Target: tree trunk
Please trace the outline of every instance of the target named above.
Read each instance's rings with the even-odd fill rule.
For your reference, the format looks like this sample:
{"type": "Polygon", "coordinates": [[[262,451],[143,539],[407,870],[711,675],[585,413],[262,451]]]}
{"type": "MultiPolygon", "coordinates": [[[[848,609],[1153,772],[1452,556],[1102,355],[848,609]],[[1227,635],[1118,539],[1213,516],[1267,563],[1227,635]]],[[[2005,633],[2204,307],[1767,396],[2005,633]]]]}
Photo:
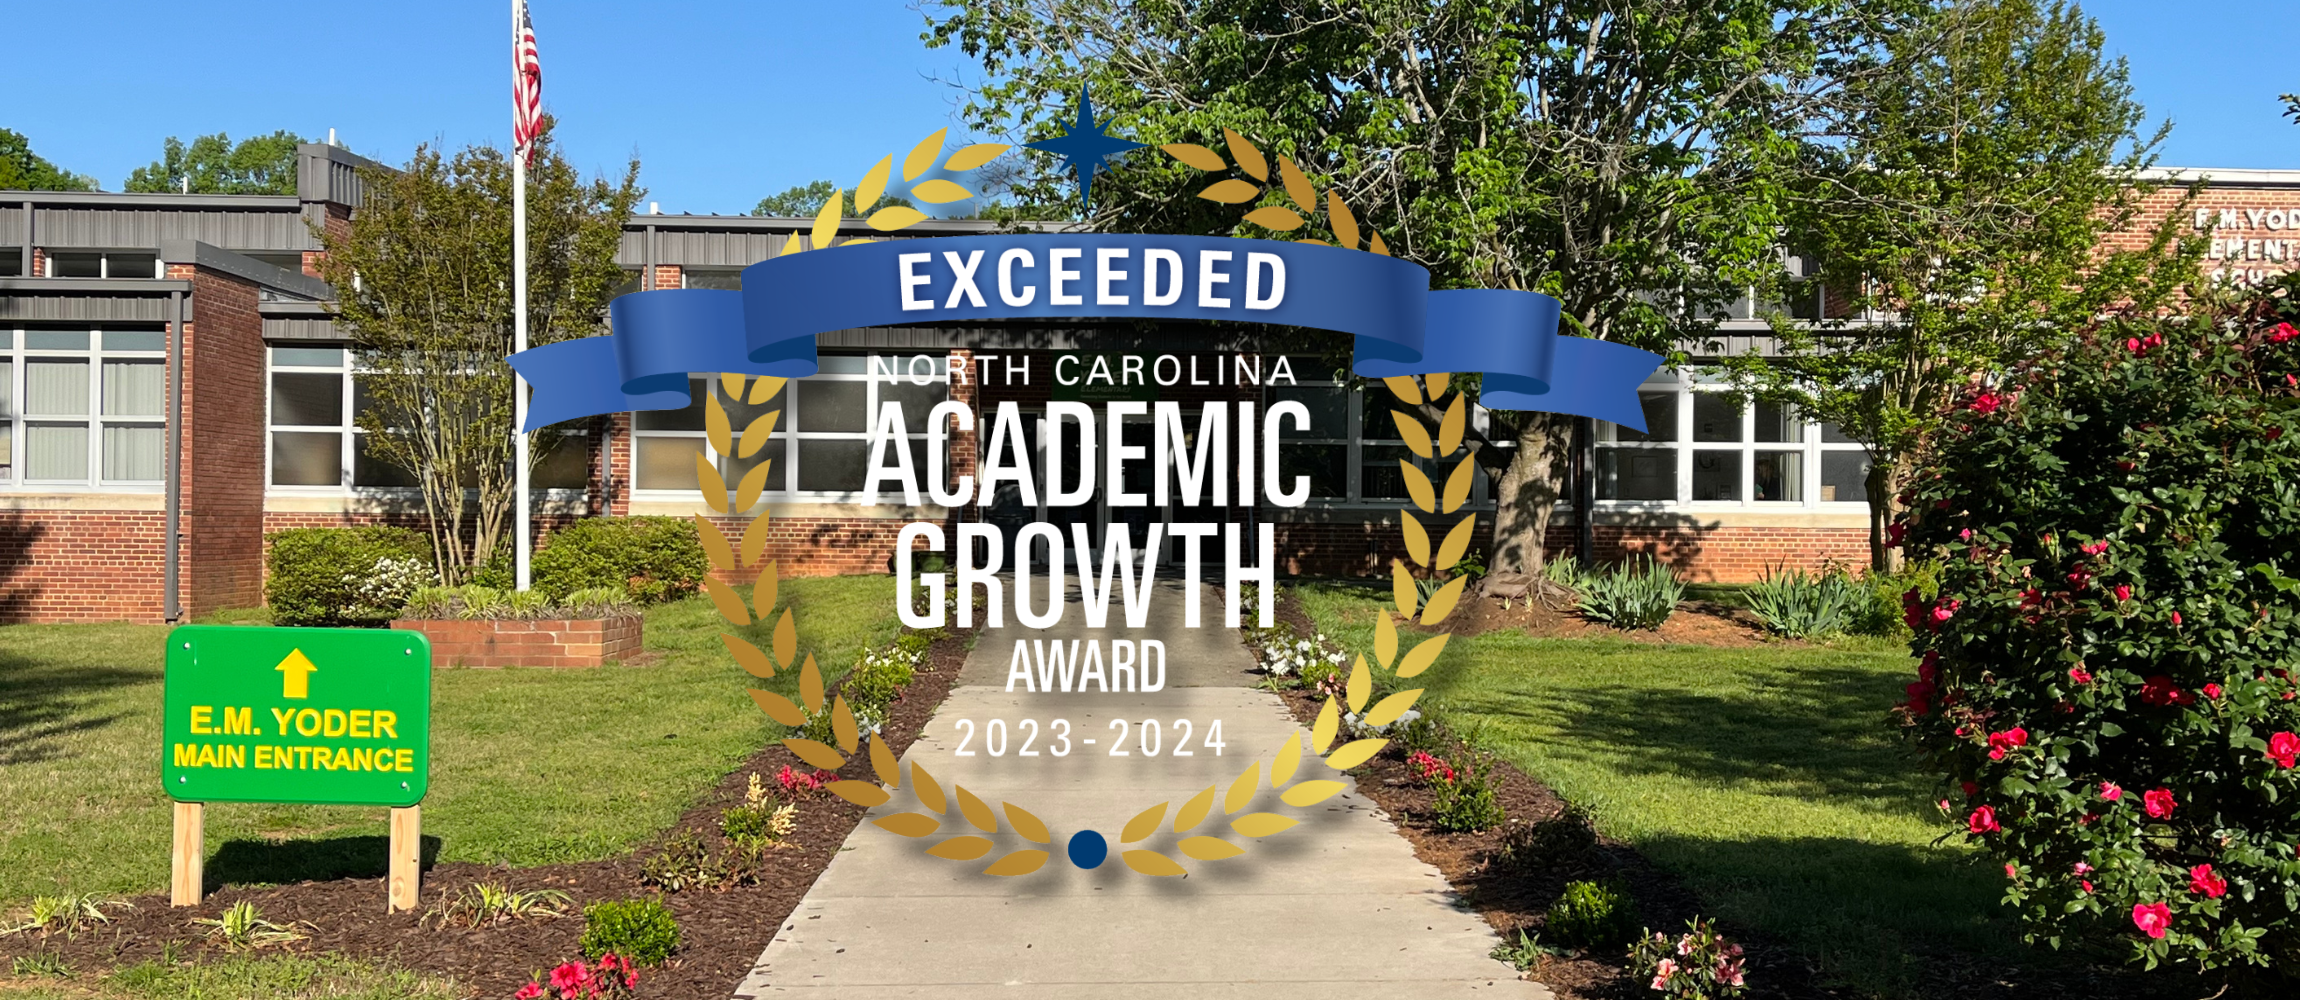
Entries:
{"type": "Polygon", "coordinates": [[[1903,550],[1889,545],[1889,527],[1906,510],[1899,498],[1913,465],[1912,461],[1903,455],[1894,455],[1880,461],[1873,456],[1864,481],[1869,511],[1869,539],[1871,554],[1871,572],[1876,573],[1899,572],[1903,564],[1903,550]]]}
{"type": "Polygon", "coordinates": [[[1530,413],[1524,415],[1512,462],[1494,483],[1497,503],[1489,579],[1507,574],[1521,575],[1532,588],[1538,589],[1546,567],[1545,540],[1552,513],[1563,494],[1562,485],[1571,436],[1569,418],[1530,413]]]}

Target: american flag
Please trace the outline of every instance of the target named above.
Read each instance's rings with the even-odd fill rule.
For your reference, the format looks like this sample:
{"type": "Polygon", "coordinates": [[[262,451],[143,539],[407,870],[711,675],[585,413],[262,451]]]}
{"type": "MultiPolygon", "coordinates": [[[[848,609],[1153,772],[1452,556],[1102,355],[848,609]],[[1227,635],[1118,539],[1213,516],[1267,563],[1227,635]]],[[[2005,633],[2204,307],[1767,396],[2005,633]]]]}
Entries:
{"type": "Polygon", "coordinates": [[[519,4],[514,56],[514,143],[516,152],[527,164],[532,162],[532,145],[540,126],[541,113],[540,107],[541,71],[535,35],[526,3],[519,4]]]}

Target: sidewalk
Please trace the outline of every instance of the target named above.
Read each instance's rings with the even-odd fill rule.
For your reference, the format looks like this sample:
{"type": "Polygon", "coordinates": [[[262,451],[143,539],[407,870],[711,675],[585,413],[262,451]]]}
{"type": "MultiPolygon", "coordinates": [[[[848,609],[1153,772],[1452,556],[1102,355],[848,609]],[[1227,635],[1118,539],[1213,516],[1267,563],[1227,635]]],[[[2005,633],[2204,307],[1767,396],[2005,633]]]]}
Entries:
{"type": "MultiPolygon", "coordinates": [[[[1347,997],[1432,998],[1470,994],[1547,999],[1549,991],[1486,955],[1499,939],[1476,914],[1459,908],[1440,872],[1418,860],[1387,818],[1352,789],[1305,810],[1284,806],[1267,787],[1249,808],[1299,817],[1301,826],[1252,841],[1211,820],[1194,833],[1222,834],[1247,852],[1219,862],[1181,857],[1168,823],[1147,842],[1120,846],[1117,832],[1135,814],[1162,801],[1178,806],[1211,783],[1226,787],[1253,761],[1266,761],[1296,727],[1275,695],[1252,689],[1251,658],[1232,630],[1222,628],[1219,588],[1202,591],[1205,628],[1182,628],[1184,595],[1178,582],[1161,581],[1145,631],[1087,630],[1075,603],[1057,628],[984,630],[947,701],[904,758],[921,762],[946,789],[961,784],[998,810],[1002,799],[1034,813],[1053,829],[1054,857],[1036,873],[1007,879],[979,874],[992,860],[1032,845],[1002,825],[990,855],[963,863],[929,856],[924,851],[951,834],[971,833],[953,802],[941,834],[913,841],[872,825],[867,820],[919,808],[907,787],[865,819],[737,988],[736,998],[1063,997],[1276,1000],[1347,997]],[[1083,639],[1156,638],[1168,647],[1167,688],[1150,694],[1008,693],[1004,684],[1015,639],[1083,639]],[[1116,855],[1139,846],[1161,850],[1192,871],[1187,878],[1156,878],[1133,873],[1116,855]],[[1092,872],[1076,868],[1062,850],[1072,832],[1096,829],[1110,840],[1111,857],[1092,872]],[[987,755],[987,721],[1005,719],[1010,738],[1003,758],[987,755]],[[1139,722],[1159,719],[1164,746],[1157,757],[1143,756],[1139,722]],[[1019,757],[1022,719],[1039,720],[1038,758],[1019,757]],[[1069,755],[1048,756],[1057,717],[1071,722],[1069,755]],[[1127,757],[1110,756],[1114,719],[1128,719],[1127,757]],[[1191,722],[1190,757],[1173,757],[1182,720],[1191,722]],[[1217,718],[1226,744],[1218,757],[1203,741],[1217,718]],[[958,720],[974,720],[969,757],[953,756],[964,735],[958,720]]],[[[1310,760],[1296,780],[1336,775],[1310,760]]],[[[1123,622],[1114,600],[1110,624],[1123,622]]]]}

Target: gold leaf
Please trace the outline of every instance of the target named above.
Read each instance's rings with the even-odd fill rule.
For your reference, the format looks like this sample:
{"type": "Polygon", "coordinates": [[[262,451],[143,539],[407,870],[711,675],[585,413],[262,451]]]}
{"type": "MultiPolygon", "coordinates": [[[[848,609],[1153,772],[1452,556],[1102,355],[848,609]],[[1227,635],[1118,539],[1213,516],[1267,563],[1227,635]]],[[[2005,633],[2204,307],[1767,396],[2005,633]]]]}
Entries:
{"type": "Polygon", "coordinates": [[[1376,646],[1377,657],[1382,666],[1389,667],[1394,663],[1398,644],[1398,634],[1396,626],[1386,609],[1377,609],[1376,646]]]}
{"type": "Polygon", "coordinates": [[[806,719],[804,711],[780,694],[757,689],[748,689],[751,695],[762,710],[777,722],[787,726],[797,727],[803,725],[806,719]]]}
{"type": "Polygon", "coordinates": [[[1273,835],[1298,825],[1299,821],[1291,817],[1265,812],[1257,812],[1238,818],[1231,823],[1232,828],[1245,836],[1257,838],[1273,835]]]}
{"type": "Polygon", "coordinates": [[[943,204],[967,199],[974,196],[972,192],[950,181],[938,178],[920,182],[909,191],[912,198],[932,204],[943,204]]]}
{"type": "Polygon", "coordinates": [[[1215,785],[1210,785],[1186,802],[1176,813],[1172,830],[1177,833],[1183,833],[1195,828],[1210,814],[1217,789],[1215,785]]]}
{"type": "Polygon", "coordinates": [[[736,568],[734,550],[714,522],[695,514],[693,518],[696,525],[700,542],[715,569],[730,571],[736,568]]]}
{"type": "Polygon", "coordinates": [[[1337,244],[1347,248],[1356,248],[1359,240],[1359,228],[1353,213],[1343,201],[1338,191],[1329,190],[1327,194],[1328,222],[1337,244]]]}
{"type": "Polygon", "coordinates": [[[772,651],[777,663],[787,669],[795,662],[796,655],[795,640],[795,628],[791,609],[785,609],[775,628],[772,640],[772,651]]]}
{"type": "Polygon", "coordinates": [[[836,237],[842,215],[841,192],[833,191],[826,203],[820,208],[815,218],[810,237],[812,247],[819,250],[831,247],[836,237]]]}
{"type": "Polygon", "coordinates": [[[1401,678],[1411,678],[1418,675],[1432,665],[1447,643],[1451,634],[1441,634],[1420,643],[1404,657],[1398,668],[1397,675],[1401,678]]]}
{"type": "Polygon", "coordinates": [[[750,458],[770,439],[780,414],[782,410],[773,410],[755,419],[745,428],[737,444],[736,455],[740,458],[750,458]]]}
{"type": "Polygon", "coordinates": [[[744,475],[737,487],[733,510],[737,512],[747,512],[756,504],[766,484],[772,460],[760,462],[744,475]]]}
{"type": "Polygon", "coordinates": [[[1183,839],[1176,846],[1182,853],[1191,858],[1199,860],[1220,860],[1244,854],[1243,848],[1224,840],[1207,836],[1196,836],[1183,839]]]}
{"type": "Polygon", "coordinates": [[[1020,836],[1029,841],[1042,844],[1051,844],[1051,833],[1043,822],[1033,814],[1011,803],[1001,803],[1011,826],[1020,836]]]}
{"type": "Polygon", "coordinates": [[[855,190],[853,201],[858,210],[876,204],[885,191],[892,167],[892,156],[888,155],[881,158],[866,174],[855,190]]]}
{"type": "Polygon", "coordinates": [[[727,398],[739,400],[742,396],[742,392],[747,376],[737,372],[725,372],[720,374],[721,387],[727,398]]]}
{"type": "Polygon", "coordinates": [[[783,744],[793,753],[811,766],[826,770],[835,770],[844,765],[845,760],[834,748],[813,740],[793,737],[784,739],[783,744]]]}
{"type": "MultiPolygon", "coordinates": [[[[753,589],[753,603],[762,621],[772,612],[778,595],[779,585],[779,576],[776,563],[769,562],[762,569],[753,589]]],[[[763,514],[757,521],[765,521],[763,514]]]]}
{"type": "Polygon", "coordinates": [[[1427,398],[1433,403],[1447,393],[1451,377],[1450,373],[1426,373],[1422,377],[1427,389],[1427,398]]]}
{"type": "Polygon", "coordinates": [[[1431,556],[1429,536],[1426,531],[1410,512],[1401,509],[1401,524],[1403,537],[1410,557],[1414,563],[1425,566],[1429,565],[1431,556]]]}
{"type": "Polygon", "coordinates": [[[786,256],[801,252],[805,249],[802,240],[794,234],[786,237],[776,256],[786,256]]]}
{"type": "Polygon", "coordinates": [[[1258,791],[1260,784],[1260,763],[1257,761],[1246,769],[1238,778],[1233,781],[1224,796],[1223,808],[1224,814],[1233,814],[1250,802],[1258,791]]]}
{"type": "Polygon", "coordinates": [[[751,675],[762,678],[770,678],[774,676],[775,670],[768,658],[767,654],[748,642],[729,633],[721,633],[722,641],[738,663],[751,675]]]}
{"type": "Polygon", "coordinates": [[[733,450],[733,439],[730,420],[717,393],[706,393],[707,403],[705,415],[707,436],[713,448],[721,455],[730,454],[733,450]]]}
{"type": "Polygon", "coordinates": [[[855,780],[842,780],[827,783],[824,788],[842,798],[866,808],[871,808],[883,804],[891,799],[890,793],[876,784],[855,780]]]}
{"type": "Polygon", "coordinates": [[[1450,569],[1456,565],[1465,553],[1473,534],[1477,518],[1474,513],[1465,517],[1450,530],[1439,547],[1434,568],[1442,571],[1450,569]]]}
{"type": "Polygon", "coordinates": [[[1237,204],[1251,200],[1260,195],[1262,189],[1251,183],[1235,178],[1231,178],[1217,182],[1199,193],[1199,197],[1209,200],[1227,204],[1237,204]]]}
{"type": "Polygon", "coordinates": [[[1466,397],[1457,394],[1441,421],[1437,442],[1437,454],[1450,455],[1459,447],[1466,431],[1466,397]]]}
{"type": "Polygon", "coordinates": [[[928,218],[924,213],[914,208],[902,206],[889,206],[872,213],[866,221],[871,228],[884,232],[897,231],[911,226],[928,218]]]}
{"type": "Polygon", "coordinates": [[[1169,803],[1162,802],[1139,813],[1125,824],[1120,834],[1119,843],[1124,844],[1138,842],[1155,833],[1160,822],[1164,819],[1169,803]]]}
{"type": "Polygon", "coordinates": [[[1324,760],[1327,765],[1337,770],[1347,770],[1363,764],[1389,742],[1385,739],[1360,739],[1347,744],[1336,750],[1324,760]]]}
{"type": "Polygon", "coordinates": [[[942,814],[946,812],[947,803],[941,787],[931,775],[918,763],[914,761],[911,766],[911,777],[914,793],[921,803],[937,814],[942,814]]]}
{"type": "Polygon", "coordinates": [[[979,798],[961,786],[957,786],[954,790],[961,813],[969,823],[986,833],[996,833],[999,828],[997,818],[990,808],[979,798]]]}
{"type": "MultiPolygon", "coordinates": [[[[805,658],[800,679],[800,692],[802,704],[806,707],[810,714],[821,711],[824,703],[824,682],[810,652],[805,658]]],[[[786,609],[785,613],[786,619],[790,612],[786,609]]]]}
{"type": "Polygon", "coordinates": [[[1387,696],[1365,715],[1365,723],[1370,726],[1385,726],[1397,719],[1413,705],[1421,693],[1423,689],[1415,689],[1387,696]]]}
{"type": "Polygon", "coordinates": [[[925,852],[933,856],[951,860],[964,861],[976,859],[987,854],[994,847],[993,842],[986,838],[972,835],[949,838],[925,852]]]}
{"type": "Polygon", "coordinates": [[[967,146],[952,155],[944,164],[944,170],[955,172],[969,171],[978,168],[1010,148],[1008,144],[980,143],[967,146]]]}
{"type": "Polygon", "coordinates": [[[1305,212],[1315,213],[1317,209],[1317,192],[1307,177],[1289,157],[1279,156],[1280,178],[1290,199],[1305,212]]]}
{"type": "Polygon", "coordinates": [[[1410,497],[1418,508],[1426,512],[1437,512],[1437,499],[1433,485],[1425,473],[1405,459],[1398,459],[1410,497]]]}
{"type": "Polygon", "coordinates": [[[1281,206],[1263,206],[1244,215],[1244,221],[1275,231],[1284,232],[1298,228],[1305,222],[1300,215],[1292,210],[1281,206]]]}
{"type": "Polygon", "coordinates": [[[881,735],[874,733],[870,741],[869,750],[871,766],[881,782],[891,788],[899,788],[901,784],[899,764],[881,735]]]}
{"type": "Polygon", "coordinates": [[[1201,145],[1186,143],[1163,144],[1160,148],[1178,161],[1201,171],[1221,171],[1227,169],[1228,164],[1221,155],[1201,145]]]}
{"type": "Polygon", "coordinates": [[[1350,711],[1354,713],[1362,710],[1371,692],[1371,678],[1363,657],[1359,655],[1355,660],[1351,673],[1346,683],[1345,694],[1350,711]]]}
{"type": "Polygon", "coordinates": [[[1394,376],[1383,379],[1384,384],[1393,394],[1409,405],[1420,405],[1423,400],[1419,385],[1409,376],[1394,376]]]}
{"type": "Polygon", "coordinates": [[[1313,726],[1311,750],[1322,755],[1331,744],[1337,734],[1339,722],[1339,712],[1336,702],[1329,696],[1313,726]]]}
{"type": "Polygon", "coordinates": [[[1370,251],[1378,255],[1389,256],[1389,251],[1382,237],[1378,232],[1373,232],[1370,238],[1370,251]]]}
{"type": "Polygon", "coordinates": [[[1281,796],[1281,800],[1290,806],[1305,807],[1319,803],[1344,790],[1347,786],[1344,782],[1329,780],[1309,780],[1297,784],[1287,789],[1281,796]]]}
{"type": "Polygon", "coordinates": [[[1024,849],[1008,854],[984,870],[982,874],[1009,877],[1030,874],[1042,868],[1050,858],[1050,852],[1044,850],[1024,849]]]}
{"type": "Polygon", "coordinates": [[[1291,241],[1301,244],[1324,246],[1330,245],[1324,241],[1310,238],[1301,238],[1291,241]]]}
{"type": "MultiPolygon", "coordinates": [[[[744,531],[740,546],[740,553],[745,566],[757,566],[769,539],[768,525],[770,518],[768,514],[762,513],[751,519],[744,531]]],[[[764,577],[768,574],[762,574],[761,584],[768,586],[774,585],[764,577]]],[[[762,612],[773,605],[771,600],[760,606],[762,612]]]]}
{"type": "Polygon", "coordinates": [[[845,701],[842,694],[834,698],[832,709],[832,730],[838,746],[843,753],[850,755],[854,754],[859,744],[859,729],[851,709],[845,701]]]}
{"type": "Polygon", "coordinates": [[[1391,414],[1400,437],[1415,454],[1425,459],[1434,457],[1429,432],[1419,419],[1402,411],[1392,409],[1391,414]]]}
{"type": "Polygon", "coordinates": [[[738,626],[750,624],[751,618],[740,596],[730,587],[716,578],[707,574],[701,580],[717,610],[724,619],[738,626]]]}
{"type": "Polygon", "coordinates": [[[1258,180],[1268,181],[1268,164],[1263,154],[1255,146],[1233,130],[1226,128],[1223,131],[1231,158],[1238,163],[1239,167],[1258,180]]]}
{"type": "Polygon", "coordinates": [[[1438,589],[1431,597],[1419,620],[1420,624],[1433,625],[1442,620],[1453,610],[1462,595],[1469,578],[1464,574],[1438,589]]]}
{"type": "Polygon", "coordinates": [[[707,506],[722,515],[730,512],[727,506],[726,486],[723,479],[710,459],[703,453],[699,451],[694,455],[700,489],[707,506]]]}
{"type": "Polygon", "coordinates": [[[903,176],[906,181],[915,179],[931,167],[942,148],[948,128],[944,128],[921,140],[906,156],[903,163],[903,176]]]}
{"type": "Polygon", "coordinates": [[[1401,617],[1410,621],[1419,607],[1419,598],[1418,589],[1403,561],[1392,559],[1392,572],[1393,599],[1401,617]]]}
{"type": "Polygon", "coordinates": [[[913,838],[928,836],[940,829],[940,821],[923,814],[906,812],[883,817],[872,821],[874,825],[904,837],[913,838]]]}
{"type": "Polygon", "coordinates": [[[1302,742],[1299,732],[1289,734],[1280,748],[1271,766],[1270,778],[1273,789],[1282,786],[1291,780],[1299,765],[1302,754],[1302,742]]]}
{"type": "Polygon", "coordinates": [[[752,405],[761,405],[780,391],[786,382],[787,378],[762,376],[752,383],[748,403],[752,405]]]}
{"type": "Polygon", "coordinates": [[[1148,850],[1134,850],[1125,852],[1121,856],[1121,860],[1130,868],[1140,874],[1152,876],[1186,876],[1188,872],[1169,858],[1157,852],[1148,850]]]}
{"type": "Polygon", "coordinates": [[[1448,477],[1444,490],[1442,509],[1445,513],[1452,513],[1466,501],[1473,483],[1473,466],[1476,458],[1474,453],[1463,458],[1448,477]]]}

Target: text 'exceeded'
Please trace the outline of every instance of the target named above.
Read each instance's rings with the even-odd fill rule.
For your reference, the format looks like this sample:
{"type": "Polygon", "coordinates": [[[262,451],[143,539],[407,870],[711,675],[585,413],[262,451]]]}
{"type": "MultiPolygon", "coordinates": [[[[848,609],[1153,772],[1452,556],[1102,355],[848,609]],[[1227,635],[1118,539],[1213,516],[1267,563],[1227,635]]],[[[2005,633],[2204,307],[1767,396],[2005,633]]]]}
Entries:
{"type": "Polygon", "coordinates": [[[1178,250],[1144,247],[1138,259],[1128,247],[1095,247],[1090,265],[1084,248],[1047,247],[1043,266],[1035,250],[1013,246],[1000,252],[990,272],[985,272],[986,250],[901,253],[897,258],[902,310],[909,312],[989,308],[987,296],[995,294],[1006,307],[1024,308],[1043,301],[1048,306],[1121,306],[1175,306],[1186,302],[1202,309],[1274,310],[1284,303],[1287,276],[1285,260],[1277,254],[1249,251],[1240,256],[1229,250],[1196,250],[1192,262],[1178,250]]]}

